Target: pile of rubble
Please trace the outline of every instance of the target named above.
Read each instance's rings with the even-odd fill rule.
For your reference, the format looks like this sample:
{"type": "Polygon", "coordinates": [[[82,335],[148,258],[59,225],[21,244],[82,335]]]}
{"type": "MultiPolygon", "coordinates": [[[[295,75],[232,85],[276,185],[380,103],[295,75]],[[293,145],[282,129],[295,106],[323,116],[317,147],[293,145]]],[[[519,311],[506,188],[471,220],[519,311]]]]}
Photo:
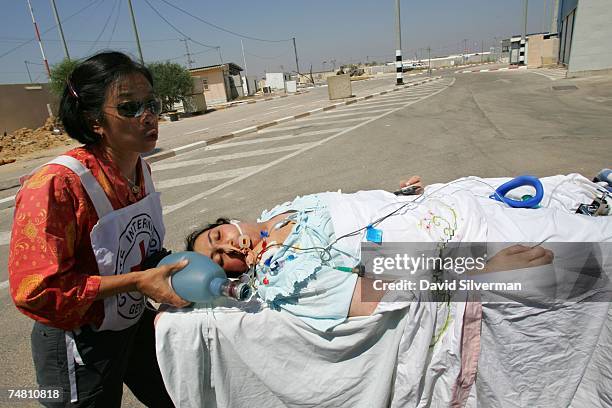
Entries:
{"type": "Polygon", "coordinates": [[[48,118],[43,126],[34,130],[27,128],[21,128],[7,134],[0,134],[0,165],[11,163],[22,157],[41,150],[44,150],[60,146],[72,145],[75,141],[69,137],[63,130],[58,122],[53,118],[48,118]]]}

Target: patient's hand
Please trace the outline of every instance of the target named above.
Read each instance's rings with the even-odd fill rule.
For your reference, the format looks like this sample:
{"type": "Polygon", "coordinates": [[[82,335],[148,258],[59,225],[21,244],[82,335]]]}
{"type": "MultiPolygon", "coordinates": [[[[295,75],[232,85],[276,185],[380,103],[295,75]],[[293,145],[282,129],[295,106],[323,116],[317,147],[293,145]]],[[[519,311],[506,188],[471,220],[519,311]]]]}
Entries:
{"type": "Polygon", "coordinates": [[[483,272],[494,272],[521,269],[551,264],[553,260],[554,256],[553,252],[540,246],[532,247],[521,245],[514,245],[500,251],[490,259],[489,259],[483,272]]]}
{"type": "Polygon", "coordinates": [[[401,188],[409,186],[413,186],[417,187],[417,189],[414,193],[418,195],[423,194],[424,190],[424,187],[421,180],[421,176],[415,175],[403,180],[400,181],[400,188],[401,188]]]}

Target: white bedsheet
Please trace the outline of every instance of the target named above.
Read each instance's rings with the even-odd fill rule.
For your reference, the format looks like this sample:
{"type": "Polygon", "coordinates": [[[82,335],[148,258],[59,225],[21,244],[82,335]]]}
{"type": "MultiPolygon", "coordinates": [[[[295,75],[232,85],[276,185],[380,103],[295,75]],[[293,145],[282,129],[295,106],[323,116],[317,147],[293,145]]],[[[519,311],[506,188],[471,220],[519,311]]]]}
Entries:
{"type": "MultiPolygon", "coordinates": [[[[257,313],[244,312],[237,308],[205,308],[182,312],[164,313],[156,326],[158,358],[166,385],[175,404],[181,407],[401,407],[450,406],[454,382],[459,370],[462,303],[452,303],[452,324],[433,348],[429,348],[431,339],[444,323],[447,308],[436,310],[435,303],[412,303],[409,307],[368,317],[349,319],[324,337],[296,318],[264,308],[257,313]]],[[[608,302],[572,304],[554,311],[513,304],[484,304],[478,373],[465,407],[609,407],[612,403],[612,311],[608,302]]]]}
{"type": "MultiPolygon", "coordinates": [[[[175,405],[183,407],[447,407],[454,401],[459,406],[478,407],[603,407],[612,405],[612,312],[609,302],[585,302],[546,308],[527,302],[523,304],[489,303],[483,298],[478,372],[475,384],[467,389],[467,398],[456,398],[456,383],[462,369],[462,340],[466,303],[456,302],[449,305],[403,299],[381,305],[373,316],[350,319],[323,335],[290,314],[271,310],[256,301],[246,304],[224,302],[216,306],[166,312],[159,319],[156,329],[157,356],[164,380],[175,405]]],[[[552,192],[556,193],[549,206],[568,210],[580,202],[591,202],[593,186],[579,176],[569,175],[546,179],[544,204],[552,192]]],[[[528,211],[525,220],[511,220],[518,228],[485,229],[488,239],[506,241],[541,237],[542,230],[553,239],[568,233],[561,224],[557,229],[545,220],[530,220],[528,211]]],[[[505,217],[497,205],[484,199],[491,192],[483,183],[467,181],[486,217],[505,217]]],[[[612,222],[607,220],[596,232],[597,240],[612,239],[612,222]]],[[[586,241],[590,231],[572,231],[576,241],[586,241]]],[[[487,179],[488,183],[498,185],[508,179],[487,179]]],[[[466,183],[453,185],[464,190],[466,183]]],[[[481,236],[484,232],[476,230],[473,236],[481,236]]]]}

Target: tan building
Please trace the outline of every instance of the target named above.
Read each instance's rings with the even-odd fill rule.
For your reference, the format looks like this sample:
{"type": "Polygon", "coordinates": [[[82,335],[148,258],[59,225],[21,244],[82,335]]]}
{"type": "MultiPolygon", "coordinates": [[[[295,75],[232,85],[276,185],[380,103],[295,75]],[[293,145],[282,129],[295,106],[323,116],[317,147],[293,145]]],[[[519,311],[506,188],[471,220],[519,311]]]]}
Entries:
{"type": "Polygon", "coordinates": [[[539,68],[545,66],[555,65],[557,62],[557,55],[559,47],[559,41],[557,37],[546,34],[535,34],[528,36],[527,51],[527,64],[529,68],[539,68]]]}
{"type": "Polygon", "coordinates": [[[235,99],[243,94],[243,88],[240,77],[241,67],[236,64],[230,62],[225,64],[208,66],[190,69],[190,73],[197,81],[201,81],[201,87],[208,105],[218,105],[235,99]]]}
{"type": "Polygon", "coordinates": [[[48,104],[54,108],[57,103],[57,99],[50,93],[48,84],[7,84],[5,85],[0,85],[0,136],[5,132],[11,132],[19,128],[26,127],[34,129],[42,126],[49,116],[48,104]]]}

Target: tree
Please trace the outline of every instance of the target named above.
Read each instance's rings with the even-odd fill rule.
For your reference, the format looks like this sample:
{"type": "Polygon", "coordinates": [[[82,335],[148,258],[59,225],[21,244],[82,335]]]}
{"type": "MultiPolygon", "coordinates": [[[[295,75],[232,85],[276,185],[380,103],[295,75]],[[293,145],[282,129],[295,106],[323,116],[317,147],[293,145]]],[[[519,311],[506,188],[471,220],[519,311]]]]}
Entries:
{"type": "Polygon", "coordinates": [[[174,104],[181,101],[192,92],[193,86],[193,81],[189,71],[177,63],[165,62],[158,62],[148,64],[149,69],[153,75],[155,92],[161,98],[164,112],[172,110],[174,104]]]}
{"type": "Polygon", "coordinates": [[[67,79],[74,69],[79,63],[80,61],[72,59],[72,60],[65,59],[60,62],[52,66],[51,69],[50,86],[51,92],[61,98],[65,87],[66,87],[67,79]]]}

